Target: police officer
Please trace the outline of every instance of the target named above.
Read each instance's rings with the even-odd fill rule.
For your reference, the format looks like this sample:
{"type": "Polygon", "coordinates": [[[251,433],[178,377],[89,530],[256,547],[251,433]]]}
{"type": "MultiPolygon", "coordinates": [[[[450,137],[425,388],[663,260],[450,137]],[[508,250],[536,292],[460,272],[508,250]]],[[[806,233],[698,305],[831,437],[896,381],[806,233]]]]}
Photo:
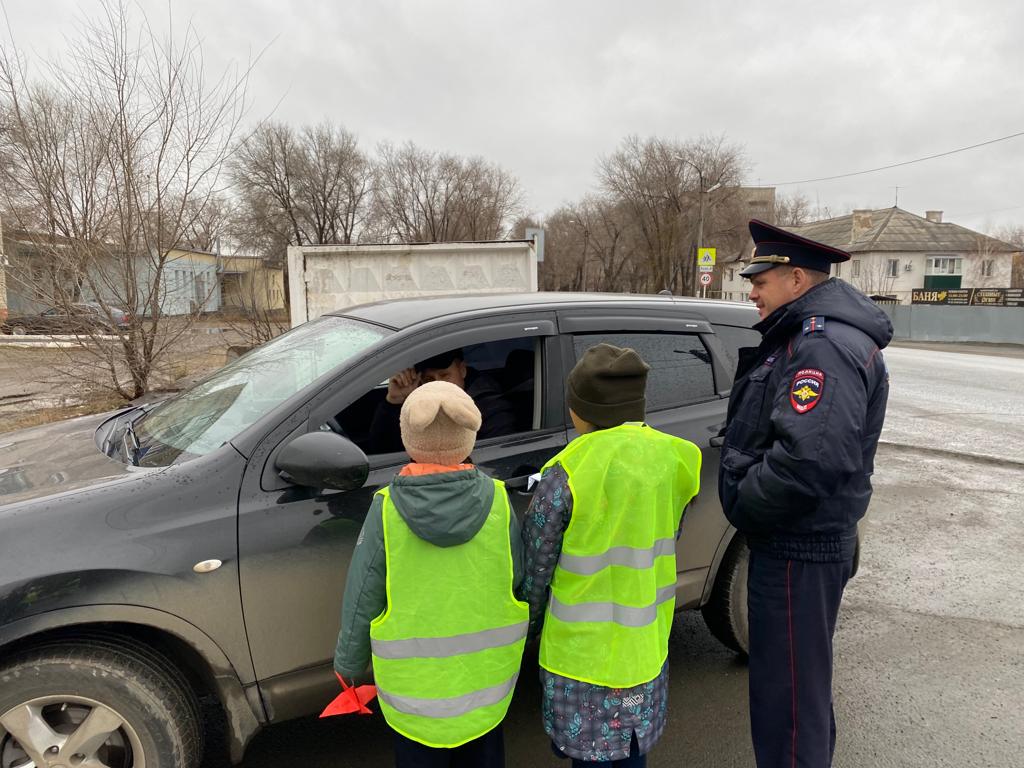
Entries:
{"type": "Polygon", "coordinates": [[[762,318],[755,327],[763,336],[759,347],[742,349],[732,392],[721,460],[719,489],[725,515],[748,542],[749,681],[751,729],[758,768],[825,768],[831,765],[836,733],[831,697],[834,629],[842,594],[852,571],[857,541],[857,524],[866,511],[872,491],[870,479],[888,397],[888,376],[881,351],[892,338],[892,323],[871,300],[841,280],[829,278],[830,265],[850,259],[848,254],[754,219],[749,224],[755,247],[751,264],[740,273],[752,281],[750,296],[762,318]]]}

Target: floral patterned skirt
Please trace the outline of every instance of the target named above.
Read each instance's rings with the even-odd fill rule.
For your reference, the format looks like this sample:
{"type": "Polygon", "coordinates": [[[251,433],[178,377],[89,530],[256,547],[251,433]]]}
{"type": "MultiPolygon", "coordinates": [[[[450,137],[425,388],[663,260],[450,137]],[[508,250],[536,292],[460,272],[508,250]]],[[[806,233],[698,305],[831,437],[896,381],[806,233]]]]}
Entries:
{"type": "Polygon", "coordinates": [[[545,730],[556,748],[570,758],[590,762],[621,760],[629,756],[632,738],[635,733],[641,754],[647,754],[661,736],[667,717],[668,661],[653,681],[626,689],[608,688],[574,680],[540,669],[540,677],[543,689],[542,711],[545,730]]]}

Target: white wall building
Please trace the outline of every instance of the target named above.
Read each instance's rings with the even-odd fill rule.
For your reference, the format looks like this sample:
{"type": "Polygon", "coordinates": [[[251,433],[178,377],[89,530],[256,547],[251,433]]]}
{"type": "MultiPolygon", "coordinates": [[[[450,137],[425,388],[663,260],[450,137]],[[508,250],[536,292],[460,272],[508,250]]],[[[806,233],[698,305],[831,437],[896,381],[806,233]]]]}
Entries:
{"type": "MultiPolygon", "coordinates": [[[[849,282],[869,295],[886,296],[909,304],[913,289],[941,290],[951,288],[1012,288],[1012,268],[1016,247],[961,226],[942,221],[942,211],[927,211],[925,218],[895,207],[879,210],[857,210],[848,215],[789,228],[792,232],[851,253],[851,260],[833,267],[833,275],[849,282]]],[[[744,263],[723,265],[723,298],[743,299],[749,291],[749,283],[738,274],[744,263]]]]}

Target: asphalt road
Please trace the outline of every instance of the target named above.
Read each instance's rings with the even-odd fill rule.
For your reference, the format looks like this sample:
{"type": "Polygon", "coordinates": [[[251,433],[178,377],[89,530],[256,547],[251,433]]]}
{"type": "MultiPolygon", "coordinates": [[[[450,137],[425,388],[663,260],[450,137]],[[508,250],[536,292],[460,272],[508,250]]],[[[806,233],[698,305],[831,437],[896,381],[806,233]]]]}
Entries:
{"type": "MultiPolygon", "coordinates": [[[[1024,742],[1024,603],[1020,581],[1024,568],[1024,359],[897,347],[886,353],[893,379],[889,415],[878,457],[874,497],[860,572],[847,589],[836,638],[835,702],[839,731],[836,768],[929,768],[1021,765],[1024,742]]],[[[670,646],[671,684],[670,723],[648,762],[651,766],[703,768],[753,765],[746,710],[747,667],[710,637],[697,613],[678,616],[670,646]]],[[[390,766],[390,735],[381,716],[306,720],[277,725],[258,736],[248,751],[244,768],[297,765],[307,768],[390,766]]],[[[539,720],[540,693],[532,658],[525,668],[505,727],[509,766],[566,766],[550,754],[539,720]]],[[[205,768],[223,765],[211,758],[205,768]]]]}

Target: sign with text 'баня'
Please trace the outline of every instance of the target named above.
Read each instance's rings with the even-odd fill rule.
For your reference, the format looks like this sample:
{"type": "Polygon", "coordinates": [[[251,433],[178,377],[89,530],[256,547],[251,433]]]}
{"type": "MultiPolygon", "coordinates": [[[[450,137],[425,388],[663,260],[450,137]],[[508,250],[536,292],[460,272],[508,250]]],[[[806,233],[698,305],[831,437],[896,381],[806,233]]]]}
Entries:
{"type": "Polygon", "coordinates": [[[913,289],[912,294],[912,304],[960,306],[1024,307],[1024,289],[1016,288],[970,288],[966,289],[949,289],[935,290],[913,289]]]}

